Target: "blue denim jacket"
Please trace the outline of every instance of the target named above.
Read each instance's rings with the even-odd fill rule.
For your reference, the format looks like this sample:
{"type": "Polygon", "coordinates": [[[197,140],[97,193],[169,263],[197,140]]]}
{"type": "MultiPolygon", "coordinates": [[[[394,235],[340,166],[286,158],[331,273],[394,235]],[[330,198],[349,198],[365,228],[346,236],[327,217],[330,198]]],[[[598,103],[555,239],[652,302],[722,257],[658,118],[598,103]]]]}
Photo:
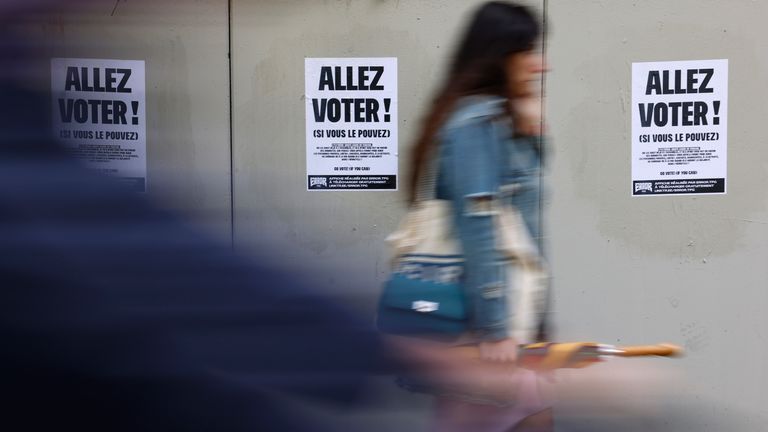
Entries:
{"type": "Polygon", "coordinates": [[[455,224],[465,257],[464,279],[470,306],[472,326],[481,340],[497,340],[509,337],[506,280],[506,263],[495,247],[495,235],[490,204],[495,200],[515,206],[521,213],[530,234],[541,250],[540,217],[541,171],[540,139],[530,137],[513,137],[513,130],[504,106],[506,99],[492,96],[472,96],[461,99],[438,135],[439,155],[436,197],[453,202],[455,224]]]}

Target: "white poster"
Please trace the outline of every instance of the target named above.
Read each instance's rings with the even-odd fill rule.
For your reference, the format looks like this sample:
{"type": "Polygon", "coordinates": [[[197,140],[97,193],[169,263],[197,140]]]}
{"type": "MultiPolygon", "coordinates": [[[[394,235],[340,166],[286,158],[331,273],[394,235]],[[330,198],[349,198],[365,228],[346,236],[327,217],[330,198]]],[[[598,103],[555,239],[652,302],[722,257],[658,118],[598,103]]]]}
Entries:
{"type": "Polygon", "coordinates": [[[722,194],[726,193],[727,161],[728,59],[713,60],[632,63],[632,194],[636,196],[680,194],[722,194]]]}
{"type": "Polygon", "coordinates": [[[307,190],[397,190],[398,184],[397,58],[305,58],[306,125],[307,190]]]}
{"type": "Polygon", "coordinates": [[[115,176],[128,183],[137,191],[146,191],[146,133],[145,110],[145,61],[96,59],[54,58],[51,62],[51,74],[53,129],[56,137],[77,157],[96,170],[115,176]]]}

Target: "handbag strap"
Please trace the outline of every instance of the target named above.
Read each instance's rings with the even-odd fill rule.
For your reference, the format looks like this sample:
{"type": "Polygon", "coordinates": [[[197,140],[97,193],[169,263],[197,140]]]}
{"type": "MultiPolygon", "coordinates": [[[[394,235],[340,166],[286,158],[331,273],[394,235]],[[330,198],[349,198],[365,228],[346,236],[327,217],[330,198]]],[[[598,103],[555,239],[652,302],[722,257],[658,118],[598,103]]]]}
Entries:
{"type": "Polygon", "coordinates": [[[426,164],[424,173],[419,178],[417,182],[417,187],[415,199],[415,203],[427,201],[435,199],[436,195],[436,187],[438,171],[438,165],[439,161],[437,157],[433,154],[437,152],[437,148],[428,160],[426,164]]]}

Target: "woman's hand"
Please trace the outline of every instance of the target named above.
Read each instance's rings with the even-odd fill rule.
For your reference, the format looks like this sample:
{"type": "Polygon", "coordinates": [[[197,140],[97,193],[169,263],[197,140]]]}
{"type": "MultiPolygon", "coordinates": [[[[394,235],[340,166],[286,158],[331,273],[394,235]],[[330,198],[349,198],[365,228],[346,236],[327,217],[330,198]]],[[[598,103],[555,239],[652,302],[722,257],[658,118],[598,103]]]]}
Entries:
{"type": "MultiPolygon", "coordinates": [[[[419,376],[429,383],[453,393],[478,396],[508,404],[517,401],[519,387],[517,383],[519,375],[515,373],[518,369],[516,364],[511,362],[490,362],[479,360],[474,346],[466,346],[458,347],[448,343],[433,342],[421,339],[393,336],[384,336],[390,348],[389,356],[399,362],[399,367],[419,376]]],[[[513,338],[500,341],[487,343],[487,345],[503,345],[518,346],[513,338]]]]}
{"type": "Polygon", "coordinates": [[[498,362],[515,362],[517,358],[518,348],[518,342],[513,338],[509,338],[498,341],[490,342],[481,342],[479,345],[480,357],[484,360],[498,362]]]}

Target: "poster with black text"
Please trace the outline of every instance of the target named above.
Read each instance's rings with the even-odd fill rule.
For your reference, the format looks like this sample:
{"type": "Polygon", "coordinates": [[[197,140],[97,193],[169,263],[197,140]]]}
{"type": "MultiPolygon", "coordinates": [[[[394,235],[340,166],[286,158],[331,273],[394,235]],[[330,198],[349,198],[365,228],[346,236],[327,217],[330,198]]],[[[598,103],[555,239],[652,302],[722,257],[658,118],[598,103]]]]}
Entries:
{"type": "Polygon", "coordinates": [[[334,190],[338,191],[365,190],[397,190],[398,185],[397,82],[397,58],[305,58],[307,190],[334,190]]]}
{"type": "Polygon", "coordinates": [[[145,111],[145,61],[133,60],[83,59],[75,58],[53,58],[51,62],[51,77],[53,125],[54,136],[76,157],[95,170],[118,177],[136,191],[146,192],[146,134],[145,111]]]}
{"type": "Polygon", "coordinates": [[[726,194],[727,165],[728,59],[714,60],[632,63],[632,196],[698,194],[726,194]]]}

